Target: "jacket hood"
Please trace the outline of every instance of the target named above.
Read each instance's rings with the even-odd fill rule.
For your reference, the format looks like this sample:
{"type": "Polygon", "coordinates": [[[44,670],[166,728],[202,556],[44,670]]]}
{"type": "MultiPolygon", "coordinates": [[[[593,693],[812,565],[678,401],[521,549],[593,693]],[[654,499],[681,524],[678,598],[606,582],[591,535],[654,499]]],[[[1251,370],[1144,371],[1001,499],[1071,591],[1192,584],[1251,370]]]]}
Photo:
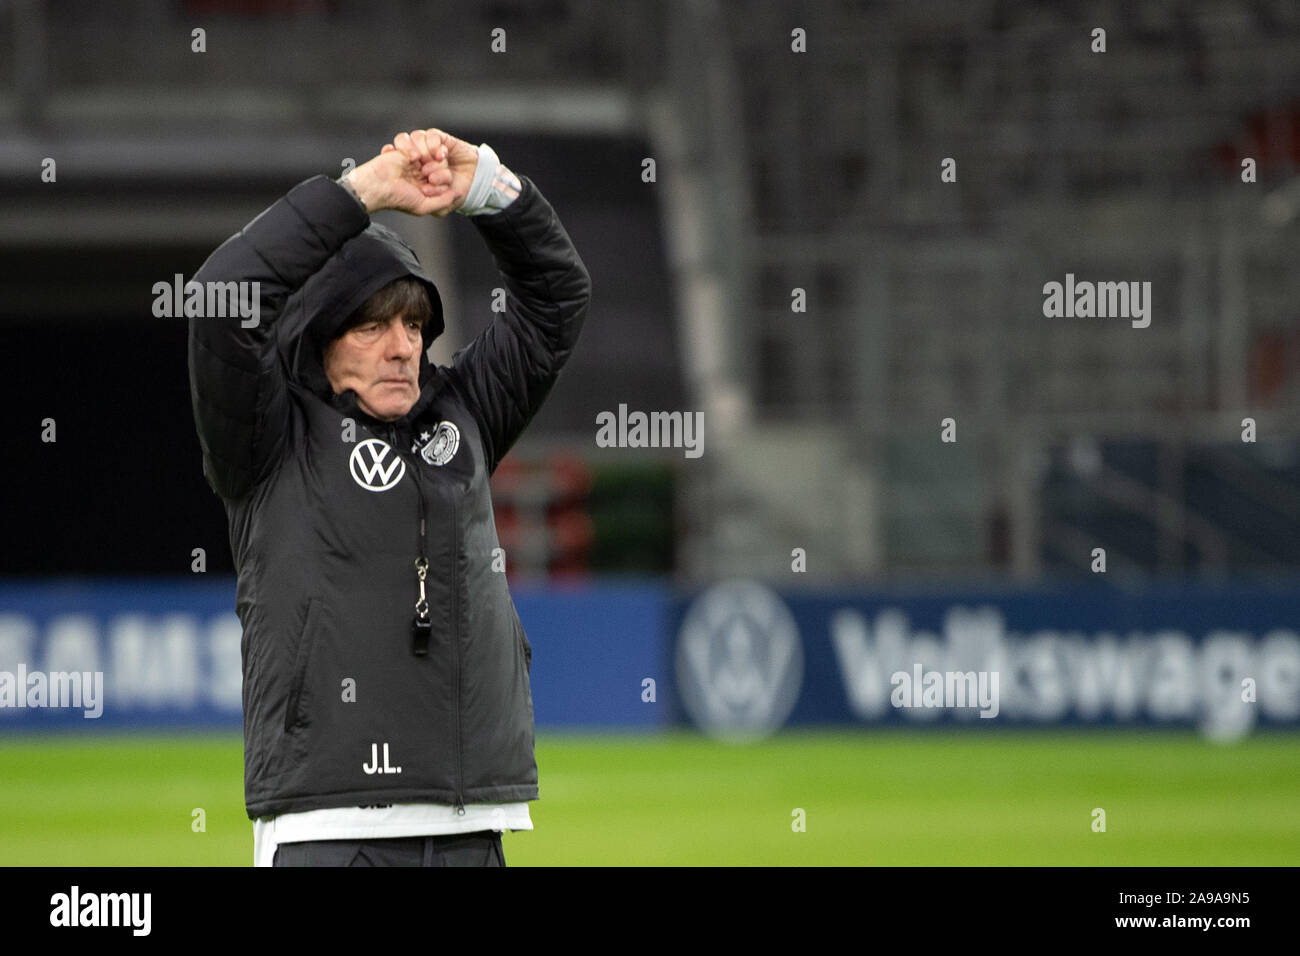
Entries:
{"type": "Polygon", "coordinates": [[[347,241],[304,285],[289,297],[277,327],[277,347],[288,377],[329,402],[334,395],[322,365],[325,348],[348,317],[373,294],[396,279],[410,276],[422,282],[429,293],[432,315],[424,330],[418,382],[424,384],[430,366],[426,350],[445,329],[442,303],[437,289],[412,250],[393,230],[373,221],[366,230],[347,241]]]}

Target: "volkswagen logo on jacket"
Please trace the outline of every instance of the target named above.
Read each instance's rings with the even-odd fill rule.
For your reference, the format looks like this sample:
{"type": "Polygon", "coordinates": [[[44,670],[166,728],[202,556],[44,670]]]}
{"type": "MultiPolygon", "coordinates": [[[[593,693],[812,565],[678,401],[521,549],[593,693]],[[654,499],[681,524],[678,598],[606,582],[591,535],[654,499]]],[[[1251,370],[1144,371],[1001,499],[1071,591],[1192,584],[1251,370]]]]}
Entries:
{"type": "Polygon", "coordinates": [[[370,438],[359,442],[352,452],[349,461],[349,469],[354,480],[365,489],[376,492],[386,491],[398,483],[405,475],[405,462],[389,446],[379,439],[370,438]]]}

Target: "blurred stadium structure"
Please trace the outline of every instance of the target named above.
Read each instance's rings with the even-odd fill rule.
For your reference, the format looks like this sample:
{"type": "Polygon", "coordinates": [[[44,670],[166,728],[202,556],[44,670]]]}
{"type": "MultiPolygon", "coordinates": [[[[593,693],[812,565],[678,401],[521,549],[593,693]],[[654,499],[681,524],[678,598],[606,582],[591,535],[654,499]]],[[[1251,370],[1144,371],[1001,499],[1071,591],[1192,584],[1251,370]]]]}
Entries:
{"type": "MultiPolygon", "coordinates": [[[[647,448],[632,497],[674,495],[678,507],[594,513],[595,527],[638,528],[616,549],[592,547],[581,518],[521,525],[512,571],[674,571],[682,581],[788,574],[790,547],[806,547],[812,580],[1089,577],[1090,545],[1107,542],[1110,583],[1128,587],[1158,577],[1206,580],[1293,570],[1300,561],[1300,268],[1300,9],[1288,0],[890,3],[685,2],[608,4],[590,0],[445,4],[230,0],[94,3],[14,0],[0,7],[0,47],[13,57],[0,94],[0,253],[4,334],[85,368],[103,348],[176,348],[175,337],[131,338],[149,325],[142,288],[194,268],[210,249],[290,185],[421,121],[488,141],[550,190],[597,278],[597,312],[567,378],[516,454],[577,453],[595,467],[593,413],[626,400],[631,408],[704,410],[708,445],[699,461],[647,448]],[[1153,282],[1153,321],[1143,330],[1118,320],[1045,320],[1040,289],[1067,274],[1153,282]],[[59,156],[58,193],[37,184],[33,163],[59,156]],[[84,357],[50,324],[82,319],[84,357]],[[1098,24],[1111,34],[1105,55],[1090,52],[1087,35],[1098,24]],[[792,27],[806,29],[810,55],[788,55],[792,27]],[[958,183],[938,184],[942,158],[958,158],[958,183]],[[493,28],[507,29],[508,56],[487,51],[493,28]],[[936,440],[941,419],[957,419],[956,445],[936,440]],[[190,52],[189,29],[203,24],[208,53],[190,52]],[[640,182],[642,157],[656,158],[658,185],[640,182]],[[1243,417],[1258,422],[1258,444],[1240,442],[1243,417]],[[1257,184],[1240,181],[1243,157],[1257,160],[1257,184]],[[806,289],[807,311],[791,312],[793,289],[806,289]]],[[[446,223],[406,221],[400,224],[437,271],[451,323],[440,361],[475,332],[494,274],[446,223]]],[[[170,570],[161,540],[144,556],[125,554],[112,527],[96,549],[49,539],[41,556],[6,548],[4,572],[170,570]]],[[[171,404],[141,437],[189,449],[187,409],[171,404]]],[[[189,477],[168,518],[204,488],[189,477]]],[[[58,481],[19,493],[68,498],[58,481]]]]}

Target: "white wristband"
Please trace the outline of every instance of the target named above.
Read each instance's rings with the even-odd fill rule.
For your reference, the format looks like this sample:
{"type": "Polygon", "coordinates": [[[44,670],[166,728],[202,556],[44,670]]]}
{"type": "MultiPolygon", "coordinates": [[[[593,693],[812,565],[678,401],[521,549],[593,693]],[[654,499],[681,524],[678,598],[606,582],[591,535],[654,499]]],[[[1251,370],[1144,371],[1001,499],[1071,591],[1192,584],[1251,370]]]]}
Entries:
{"type": "Polygon", "coordinates": [[[521,182],[515,174],[500,162],[494,150],[485,142],[477,146],[479,155],[474,177],[464,202],[456,211],[465,215],[493,214],[505,208],[518,197],[522,188],[521,182]]]}

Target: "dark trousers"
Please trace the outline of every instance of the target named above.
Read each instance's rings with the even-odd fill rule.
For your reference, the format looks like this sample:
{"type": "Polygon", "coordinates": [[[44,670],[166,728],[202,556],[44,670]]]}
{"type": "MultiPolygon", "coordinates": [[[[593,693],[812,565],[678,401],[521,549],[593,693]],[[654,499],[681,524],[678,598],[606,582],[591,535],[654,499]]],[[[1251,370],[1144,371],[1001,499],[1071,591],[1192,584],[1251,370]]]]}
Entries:
{"type": "Polygon", "coordinates": [[[389,866],[434,867],[472,866],[505,867],[500,832],[482,831],[466,834],[366,840],[337,840],[285,843],[277,847],[273,862],[276,867],[370,867],[389,866]]]}

